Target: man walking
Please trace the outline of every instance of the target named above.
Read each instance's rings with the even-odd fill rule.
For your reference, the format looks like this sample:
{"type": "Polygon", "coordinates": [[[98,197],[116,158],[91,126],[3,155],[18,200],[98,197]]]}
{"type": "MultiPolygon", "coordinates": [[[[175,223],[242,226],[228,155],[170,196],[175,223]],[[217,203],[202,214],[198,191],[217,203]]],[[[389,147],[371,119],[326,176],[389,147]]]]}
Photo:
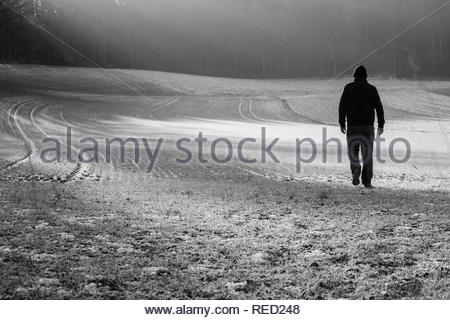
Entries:
{"type": "Polygon", "coordinates": [[[354,81],[346,85],[341,97],[339,107],[339,122],[342,133],[347,134],[347,140],[348,152],[351,166],[352,180],[353,185],[360,185],[360,175],[363,185],[367,188],[372,188],[371,182],[373,175],[373,150],[375,110],[378,118],[378,135],[383,135],[385,121],[383,106],[376,88],[367,82],[367,72],[364,66],[358,66],[354,72],[354,81]],[[359,155],[361,149],[363,166],[362,173],[359,155]]]}

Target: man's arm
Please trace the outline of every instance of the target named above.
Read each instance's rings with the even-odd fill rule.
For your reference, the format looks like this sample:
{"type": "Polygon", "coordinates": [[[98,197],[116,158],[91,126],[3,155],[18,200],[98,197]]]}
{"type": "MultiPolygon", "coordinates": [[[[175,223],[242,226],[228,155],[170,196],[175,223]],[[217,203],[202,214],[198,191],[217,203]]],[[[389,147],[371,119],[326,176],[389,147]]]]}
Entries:
{"type": "Polygon", "coordinates": [[[383,106],[377,90],[378,89],[374,88],[374,93],[375,97],[374,106],[377,115],[379,132],[383,133],[384,125],[385,125],[384,112],[383,106]]]}
{"type": "Polygon", "coordinates": [[[347,91],[348,91],[347,87],[345,87],[340,99],[339,108],[339,123],[341,130],[342,133],[345,133],[346,121],[348,100],[347,95],[348,95],[347,91]]]}

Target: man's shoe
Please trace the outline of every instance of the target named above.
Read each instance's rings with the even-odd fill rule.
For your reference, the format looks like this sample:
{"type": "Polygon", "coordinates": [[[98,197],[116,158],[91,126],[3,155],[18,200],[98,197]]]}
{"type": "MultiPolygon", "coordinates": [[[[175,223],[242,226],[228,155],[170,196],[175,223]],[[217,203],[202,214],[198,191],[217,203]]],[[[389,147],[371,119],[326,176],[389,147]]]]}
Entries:
{"type": "Polygon", "coordinates": [[[368,189],[373,189],[374,187],[370,184],[372,183],[364,183],[364,187],[368,189]]]}
{"type": "Polygon", "coordinates": [[[353,174],[352,184],[356,186],[360,184],[360,181],[359,174],[355,174],[357,173],[353,174]]]}

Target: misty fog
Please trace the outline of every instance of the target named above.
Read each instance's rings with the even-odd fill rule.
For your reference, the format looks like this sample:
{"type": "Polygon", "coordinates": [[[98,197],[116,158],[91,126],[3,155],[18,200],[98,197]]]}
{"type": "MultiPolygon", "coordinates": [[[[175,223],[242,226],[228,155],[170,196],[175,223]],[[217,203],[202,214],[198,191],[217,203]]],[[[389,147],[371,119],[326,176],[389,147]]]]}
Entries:
{"type": "MultiPolygon", "coordinates": [[[[378,0],[216,0],[38,0],[8,1],[28,17],[53,33],[103,67],[148,69],[210,75],[242,77],[325,77],[334,76],[445,2],[441,0],[404,0],[400,1],[378,0]]],[[[364,62],[373,74],[396,77],[448,77],[450,73],[450,8],[447,6],[410,30],[387,46],[378,51],[364,62]]],[[[1,4],[0,40],[1,46],[0,61],[34,63],[90,66],[90,63],[1,4]]]]}

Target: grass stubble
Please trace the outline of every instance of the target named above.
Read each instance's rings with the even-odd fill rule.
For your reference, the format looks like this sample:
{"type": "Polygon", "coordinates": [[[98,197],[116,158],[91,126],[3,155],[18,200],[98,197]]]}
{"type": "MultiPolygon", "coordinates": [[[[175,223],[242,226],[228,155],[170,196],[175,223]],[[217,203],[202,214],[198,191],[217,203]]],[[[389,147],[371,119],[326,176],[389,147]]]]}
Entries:
{"type": "Polygon", "coordinates": [[[143,178],[135,173],[122,180],[78,181],[66,184],[50,182],[2,181],[0,220],[0,298],[5,299],[406,299],[450,299],[450,225],[448,193],[443,191],[424,191],[396,190],[381,187],[370,191],[332,182],[273,181],[255,176],[247,180],[173,179],[143,178]]]}

